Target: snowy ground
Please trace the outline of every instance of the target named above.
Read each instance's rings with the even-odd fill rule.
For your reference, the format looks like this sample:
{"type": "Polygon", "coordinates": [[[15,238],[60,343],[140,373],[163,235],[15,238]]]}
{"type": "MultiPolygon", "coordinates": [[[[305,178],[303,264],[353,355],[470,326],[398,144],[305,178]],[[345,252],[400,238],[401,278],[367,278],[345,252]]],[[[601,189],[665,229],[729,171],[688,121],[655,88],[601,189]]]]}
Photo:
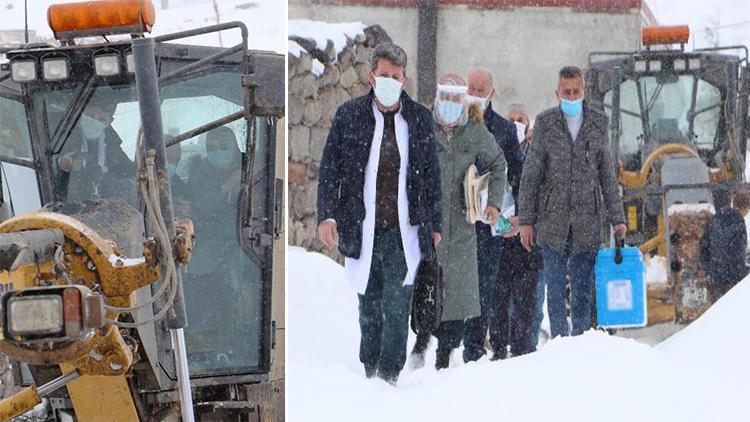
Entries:
{"type": "MultiPolygon", "coordinates": [[[[241,21],[247,25],[249,32],[249,46],[252,49],[271,50],[284,53],[286,49],[286,0],[222,0],[217,2],[220,22],[241,21]]],[[[161,10],[161,1],[152,1],[156,8],[156,23],[153,30],[153,35],[158,35],[215,24],[217,19],[213,0],[169,0],[170,8],[161,10]]],[[[29,28],[36,31],[37,36],[44,38],[52,38],[52,33],[47,23],[47,9],[50,4],[69,3],[73,0],[31,0],[29,4],[29,28]]],[[[0,0],[0,30],[22,30],[24,19],[24,0],[0,0]]],[[[241,38],[237,30],[222,32],[222,38],[215,34],[194,37],[189,40],[190,44],[218,46],[222,43],[226,47],[237,44],[241,38]]]]}
{"type": "MultiPolygon", "coordinates": [[[[504,361],[490,362],[486,358],[475,363],[463,364],[458,350],[449,369],[439,373],[434,370],[434,339],[424,369],[402,371],[398,387],[394,388],[376,379],[366,380],[357,356],[359,337],[356,294],[350,290],[343,278],[343,268],[325,256],[290,247],[288,271],[288,323],[287,400],[289,421],[520,421],[717,421],[750,420],[746,399],[750,394],[750,361],[746,357],[750,339],[747,329],[746,303],[750,300],[750,281],[741,283],[697,321],[655,347],[627,338],[609,336],[602,332],[589,332],[581,337],[551,340],[537,353],[504,361]]],[[[411,334],[408,346],[415,340],[411,334]]]]}

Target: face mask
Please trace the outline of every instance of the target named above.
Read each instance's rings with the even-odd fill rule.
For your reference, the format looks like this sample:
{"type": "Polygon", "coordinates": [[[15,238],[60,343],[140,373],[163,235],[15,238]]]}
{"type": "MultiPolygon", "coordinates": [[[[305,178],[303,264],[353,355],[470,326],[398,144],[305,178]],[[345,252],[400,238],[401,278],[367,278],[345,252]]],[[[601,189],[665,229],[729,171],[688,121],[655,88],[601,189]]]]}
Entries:
{"type": "Polygon", "coordinates": [[[563,113],[568,117],[576,117],[581,113],[582,109],[582,103],[583,99],[579,99],[574,101],[567,100],[565,99],[561,99],[560,106],[563,113]]]}
{"type": "Polygon", "coordinates": [[[474,104],[479,104],[480,107],[482,111],[485,111],[487,104],[487,98],[474,96],[469,95],[468,97],[467,95],[467,102],[469,105],[474,104]]]}
{"type": "Polygon", "coordinates": [[[166,170],[167,168],[168,175],[170,179],[173,178],[176,172],[177,167],[176,165],[171,163],[167,163],[166,170]]]}
{"type": "Polygon", "coordinates": [[[514,122],[517,132],[517,136],[519,143],[523,142],[525,138],[525,133],[526,125],[520,122],[514,122]]]}
{"type": "Polygon", "coordinates": [[[401,95],[402,83],[392,78],[382,77],[376,77],[375,80],[374,92],[376,97],[381,104],[386,107],[390,107],[396,104],[401,95]]]}
{"type": "Polygon", "coordinates": [[[207,158],[210,164],[215,167],[224,169],[228,167],[232,162],[234,157],[231,150],[214,150],[207,153],[207,158]]]}
{"type": "Polygon", "coordinates": [[[451,125],[458,121],[461,116],[463,112],[463,105],[452,101],[438,101],[438,112],[446,124],[451,125]]]}
{"type": "Polygon", "coordinates": [[[84,137],[89,140],[95,140],[100,138],[106,128],[105,124],[93,118],[86,115],[82,115],[80,122],[80,127],[84,137]]]}

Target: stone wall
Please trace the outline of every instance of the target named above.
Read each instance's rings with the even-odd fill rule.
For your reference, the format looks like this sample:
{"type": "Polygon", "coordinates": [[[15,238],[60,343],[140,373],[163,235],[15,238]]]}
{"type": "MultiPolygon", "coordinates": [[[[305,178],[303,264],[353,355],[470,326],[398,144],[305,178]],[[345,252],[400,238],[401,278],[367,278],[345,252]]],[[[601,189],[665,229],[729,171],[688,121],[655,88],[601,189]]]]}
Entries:
{"type": "Polygon", "coordinates": [[[347,46],[338,53],[330,41],[325,49],[316,48],[314,41],[293,37],[289,38],[304,48],[299,57],[288,53],[288,152],[289,213],[288,238],[290,244],[322,252],[341,262],[342,258],[337,252],[325,249],[317,235],[316,198],[320,159],[337,108],[348,100],[363,95],[369,91],[368,75],[370,70],[369,61],[373,46],[391,38],[376,24],[365,29],[364,34],[353,39],[347,39],[347,46]]]}

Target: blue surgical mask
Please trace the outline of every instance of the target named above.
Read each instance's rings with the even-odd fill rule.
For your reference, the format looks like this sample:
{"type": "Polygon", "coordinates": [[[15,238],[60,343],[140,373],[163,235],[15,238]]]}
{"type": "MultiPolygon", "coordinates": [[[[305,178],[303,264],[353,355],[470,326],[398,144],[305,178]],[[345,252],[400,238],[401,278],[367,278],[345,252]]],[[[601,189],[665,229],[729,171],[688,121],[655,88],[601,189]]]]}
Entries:
{"type": "Polygon", "coordinates": [[[455,124],[460,118],[463,113],[463,104],[457,103],[452,101],[440,100],[438,103],[438,112],[445,124],[451,125],[455,124]]]}
{"type": "Polygon", "coordinates": [[[582,110],[582,103],[583,99],[580,99],[572,101],[564,99],[561,99],[560,106],[563,113],[568,117],[575,117],[579,115],[582,110]]]}
{"type": "Polygon", "coordinates": [[[176,165],[171,163],[167,163],[166,170],[167,168],[168,175],[170,179],[173,178],[176,172],[177,167],[176,165]]]}
{"type": "Polygon", "coordinates": [[[91,140],[96,140],[100,138],[104,131],[106,127],[106,125],[98,120],[86,115],[82,115],[80,121],[80,127],[83,135],[86,139],[91,140]]]}
{"type": "Polygon", "coordinates": [[[374,92],[376,97],[381,104],[386,107],[390,107],[396,104],[400,97],[403,84],[395,79],[386,77],[375,77],[375,81],[374,92]]]}
{"type": "Polygon", "coordinates": [[[210,164],[215,167],[224,169],[228,167],[233,161],[234,157],[232,151],[228,150],[215,150],[207,152],[207,158],[210,164]]]}

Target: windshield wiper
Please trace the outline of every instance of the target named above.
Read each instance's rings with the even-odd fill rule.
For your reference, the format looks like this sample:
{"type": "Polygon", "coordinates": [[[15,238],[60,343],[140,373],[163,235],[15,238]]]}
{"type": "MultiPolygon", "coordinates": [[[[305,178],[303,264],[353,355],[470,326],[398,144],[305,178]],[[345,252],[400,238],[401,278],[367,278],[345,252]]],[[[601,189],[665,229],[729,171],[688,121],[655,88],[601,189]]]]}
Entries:
{"type": "Polygon", "coordinates": [[[80,86],[73,94],[73,98],[60,121],[55,129],[51,140],[52,150],[53,153],[58,153],[68,136],[72,130],[75,121],[72,117],[79,115],[81,111],[85,106],[87,101],[82,101],[82,99],[90,97],[93,92],[93,78],[90,78],[85,85],[80,86]]]}
{"type": "Polygon", "coordinates": [[[647,112],[649,112],[650,113],[657,99],[661,92],[664,85],[664,82],[659,82],[659,83],[654,92],[654,93],[647,106],[647,112]]]}

